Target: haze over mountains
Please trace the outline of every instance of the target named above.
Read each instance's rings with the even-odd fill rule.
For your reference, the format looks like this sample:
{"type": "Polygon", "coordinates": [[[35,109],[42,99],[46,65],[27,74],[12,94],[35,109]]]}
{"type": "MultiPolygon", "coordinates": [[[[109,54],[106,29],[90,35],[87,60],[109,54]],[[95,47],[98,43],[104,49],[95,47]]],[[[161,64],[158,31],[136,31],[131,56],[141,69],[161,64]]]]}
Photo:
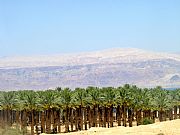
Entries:
{"type": "Polygon", "coordinates": [[[108,86],[112,86],[116,87],[122,85],[126,83],[135,84],[141,87],[154,87],[158,85],[165,87],[180,87],[180,54],[163,53],[151,52],[138,49],[130,48],[115,48],[117,49],[112,49],[100,51],[75,54],[48,55],[32,56],[0,57],[0,89],[3,90],[35,89],[46,89],[58,87],[68,87],[73,88],[77,87],[98,86],[103,87],[108,86]]]}

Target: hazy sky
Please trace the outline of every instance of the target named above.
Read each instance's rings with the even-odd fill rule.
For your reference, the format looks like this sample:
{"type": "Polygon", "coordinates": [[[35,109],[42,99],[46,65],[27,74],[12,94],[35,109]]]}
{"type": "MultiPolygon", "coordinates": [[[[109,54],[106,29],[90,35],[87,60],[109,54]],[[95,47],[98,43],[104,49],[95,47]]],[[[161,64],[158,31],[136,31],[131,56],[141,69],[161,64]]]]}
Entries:
{"type": "Polygon", "coordinates": [[[65,53],[99,50],[108,48],[127,47],[139,48],[149,50],[173,52],[180,52],[180,0],[0,0],[0,56],[13,55],[21,55],[44,54],[65,53]]]}

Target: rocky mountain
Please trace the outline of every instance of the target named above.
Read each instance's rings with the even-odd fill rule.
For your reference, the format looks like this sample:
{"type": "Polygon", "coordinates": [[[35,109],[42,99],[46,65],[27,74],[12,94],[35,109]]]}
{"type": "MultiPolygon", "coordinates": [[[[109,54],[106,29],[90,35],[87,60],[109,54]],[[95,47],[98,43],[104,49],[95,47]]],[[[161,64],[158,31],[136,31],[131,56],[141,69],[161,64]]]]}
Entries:
{"type": "Polygon", "coordinates": [[[33,89],[46,89],[58,87],[68,87],[73,88],[77,87],[98,86],[102,87],[105,86],[118,86],[122,85],[126,83],[135,84],[141,87],[153,87],[159,85],[166,87],[180,87],[180,54],[161,53],[145,51],[143,50],[131,48],[125,48],[121,49],[117,48],[116,49],[112,49],[100,51],[75,54],[48,55],[34,56],[28,56],[0,57],[0,89],[3,90],[33,89]]]}

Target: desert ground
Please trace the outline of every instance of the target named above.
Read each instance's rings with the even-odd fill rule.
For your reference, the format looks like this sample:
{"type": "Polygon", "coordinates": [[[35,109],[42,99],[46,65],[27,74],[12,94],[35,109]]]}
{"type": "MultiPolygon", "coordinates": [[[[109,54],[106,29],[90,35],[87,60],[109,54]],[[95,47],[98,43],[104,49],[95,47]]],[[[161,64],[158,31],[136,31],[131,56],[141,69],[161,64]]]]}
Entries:
{"type": "MultiPolygon", "coordinates": [[[[68,133],[60,134],[63,135],[180,135],[180,119],[176,120],[175,120],[163,122],[158,122],[154,124],[145,125],[130,127],[125,127],[119,126],[121,127],[107,128],[92,128],[87,131],[82,131],[78,132],[68,133]]],[[[47,135],[45,134],[40,134],[43,135],[47,135]]]]}

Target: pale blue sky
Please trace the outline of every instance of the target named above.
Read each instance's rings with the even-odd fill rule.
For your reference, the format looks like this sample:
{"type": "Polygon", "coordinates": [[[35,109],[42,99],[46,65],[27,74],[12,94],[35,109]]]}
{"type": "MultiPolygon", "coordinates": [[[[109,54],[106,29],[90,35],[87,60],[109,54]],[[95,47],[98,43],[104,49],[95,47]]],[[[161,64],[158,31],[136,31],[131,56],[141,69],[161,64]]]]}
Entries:
{"type": "Polygon", "coordinates": [[[53,54],[58,53],[66,53],[99,50],[110,48],[130,47],[157,51],[176,52],[180,52],[180,0],[0,0],[0,56],[15,55],[53,54]]]}

